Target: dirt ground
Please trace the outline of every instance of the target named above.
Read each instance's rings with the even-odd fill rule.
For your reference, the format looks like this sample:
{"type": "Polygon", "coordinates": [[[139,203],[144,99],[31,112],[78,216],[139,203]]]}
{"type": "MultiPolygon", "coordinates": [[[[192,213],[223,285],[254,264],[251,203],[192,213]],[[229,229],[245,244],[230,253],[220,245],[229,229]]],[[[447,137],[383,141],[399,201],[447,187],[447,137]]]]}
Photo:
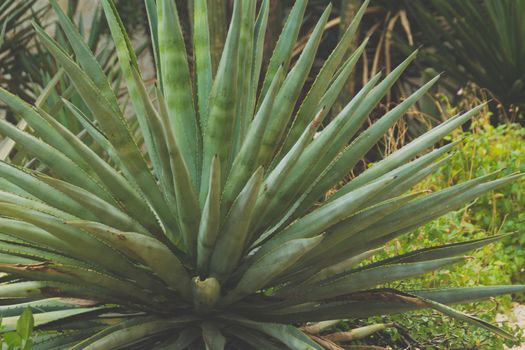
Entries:
{"type": "MultiPolygon", "coordinates": [[[[512,312],[509,316],[505,315],[498,315],[496,319],[498,323],[499,322],[509,320],[512,324],[519,325],[521,329],[525,329],[525,305],[515,303],[512,312]]],[[[525,350],[525,343],[515,347],[509,348],[509,350],[525,350]]]]}

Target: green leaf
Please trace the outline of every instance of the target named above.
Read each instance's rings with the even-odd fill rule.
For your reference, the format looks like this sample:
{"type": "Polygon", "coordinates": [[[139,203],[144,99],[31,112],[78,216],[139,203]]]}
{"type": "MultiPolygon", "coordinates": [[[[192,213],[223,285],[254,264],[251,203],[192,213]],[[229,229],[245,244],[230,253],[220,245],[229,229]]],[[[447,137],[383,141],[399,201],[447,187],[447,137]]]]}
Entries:
{"type": "Polygon", "coordinates": [[[267,286],[274,279],[291,267],[299,258],[313,249],[321,242],[324,236],[320,235],[312,238],[298,239],[288,241],[254,261],[243,274],[240,280],[234,288],[223,298],[222,303],[226,305],[237,301],[267,286]]]}
{"type": "Polygon", "coordinates": [[[221,185],[220,176],[220,165],[218,157],[214,157],[212,162],[208,194],[202,213],[201,220],[199,227],[197,247],[197,268],[200,274],[203,275],[208,271],[208,267],[219,231],[221,221],[220,216],[221,185]]]}
{"type": "Polygon", "coordinates": [[[510,340],[515,340],[515,337],[500,328],[493,325],[481,319],[467,314],[437,302],[419,297],[422,301],[426,303],[430,307],[446,315],[456,319],[460,321],[466,322],[485,329],[490,331],[503,337],[510,340]]]}
{"type": "Polygon", "coordinates": [[[176,6],[174,0],[157,0],[158,32],[163,94],[166,102],[170,121],[168,130],[180,146],[180,150],[184,161],[187,165],[190,176],[196,189],[199,185],[199,179],[198,172],[200,167],[201,141],[201,136],[194,107],[193,96],[193,91],[187,59],[185,46],[176,6]]]}
{"type": "Polygon", "coordinates": [[[198,101],[198,109],[202,129],[204,125],[202,121],[206,120],[208,111],[208,100],[212,85],[212,70],[211,53],[209,33],[208,12],[207,0],[195,0],[194,4],[193,21],[193,39],[194,55],[197,80],[196,86],[198,101]]]}
{"type": "Polygon", "coordinates": [[[166,154],[165,145],[163,141],[162,134],[154,134],[153,128],[155,124],[152,124],[159,119],[153,117],[151,112],[152,108],[149,104],[140,74],[137,59],[129,38],[125,30],[121,19],[112,0],[103,0],[102,4],[116,48],[121,70],[126,81],[128,92],[136,113],[135,113],[147,151],[150,157],[154,171],[164,184],[167,182],[166,177],[170,177],[166,172],[168,168],[162,161],[166,154]]]}
{"type": "Polygon", "coordinates": [[[379,267],[374,267],[369,269],[365,268],[354,273],[350,272],[345,273],[340,276],[336,276],[320,282],[318,286],[309,289],[306,295],[304,289],[293,292],[301,294],[300,300],[310,300],[325,299],[351,293],[356,291],[369,289],[378,285],[420,275],[457,262],[464,261],[464,257],[454,257],[452,258],[447,258],[410,263],[404,263],[393,265],[387,265],[379,267]]]}
{"type": "Polygon", "coordinates": [[[275,153],[280,142],[293,111],[314,60],[317,49],[320,43],[324,28],[331,11],[331,5],[329,4],[321,16],[315,27],[313,32],[309,39],[298,60],[287,76],[275,100],[272,111],[272,118],[269,122],[265,131],[261,148],[258,154],[258,163],[264,165],[269,164],[275,153]]]}
{"type": "Polygon", "coordinates": [[[307,336],[295,327],[289,325],[268,323],[263,323],[242,319],[233,319],[239,322],[240,325],[256,330],[259,332],[266,334],[278,340],[284,344],[289,348],[293,350],[324,350],[321,346],[307,336]]]}
{"type": "Polygon", "coordinates": [[[27,343],[32,335],[34,325],[34,321],[33,314],[30,308],[26,308],[22,313],[17,321],[16,330],[20,337],[23,343],[27,343]]]}
{"type": "MultiPolygon", "coordinates": [[[[363,16],[368,6],[369,0],[365,0],[353,18],[351,23],[342,36],[336,47],[324,63],[307,95],[303,101],[291,127],[281,151],[285,152],[289,150],[300,135],[302,131],[315,115],[314,111],[317,106],[322,105],[322,97],[330,84],[335,85],[331,82],[334,75],[339,68],[345,54],[354,41],[356,32],[363,16]]],[[[354,51],[349,59],[344,65],[339,76],[344,76],[342,85],[348,82],[348,77],[368,40],[366,38],[362,45],[354,51]],[[343,74],[344,70],[349,70],[348,74],[343,74]]],[[[334,95],[334,100],[344,86],[341,86],[334,95]]]]}
{"type": "Polygon", "coordinates": [[[253,156],[258,153],[260,149],[264,132],[270,118],[275,97],[281,85],[284,75],[281,67],[277,72],[268,92],[252,123],[249,128],[248,132],[239,152],[236,156],[228,179],[226,182],[222,200],[224,209],[227,210],[230,208],[232,203],[241,190],[243,186],[257,167],[261,165],[257,163],[257,157],[253,156]]]}
{"type": "Polygon", "coordinates": [[[271,83],[274,79],[276,73],[280,66],[283,66],[283,71],[288,71],[293,51],[293,48],[297,40],[308,1],[297,1],[292,8],[277,42],[269,62],[262,88],[259,97],[259,101],[263,101],[271,83]]]}
{"type": "Polygon", "coordinates": [[[99,239],[111,244],[111,246],[121,251],[132,258],[138,259],[144,264],[149,267],[165,282],[171,287],[180,292],[186,299],[190,294],[189,288],[190,281],[185,268],[176,256],[164,245],[154,238],[145,236],[134,232],[123,232],[95,222],[75,221],[69,221],[67,224],[83,229],[89,232],[99,239]]]}
{"type": "MultiPolygon", "coordinates": [[[[59,63],[64,67],[83,99],[96,117],[102,129],[117,152],[128,172],[140,187],[145,197],[150,201],[152,205],[166,225],[168,230],[175,230],[176,224],[173,219],[152,174],[151,173],[140,151],[131,134],[127,123],[121,113],[117,113],[111,106],[85,73],[67,55],[41,28],[35,27],[39,37],[42,42],[59,63]]],[[[173,234],[167,233],[168,238],[173,239],[173,234]]]]}
{"type": "Polygon", "coordinates": [[[224,350],[226,343],[226,338],[222,334],[220,330],[214,325],[210,323],[201,323],[202,332],[202,336],[207,350],[224,350]]]}
{"type": "MultiPolygon", "coordinates": [[[[233,15],[224,49],[210,95],[208,116],[203,126],[204,140],[203,166],[201,175],[203,180],[208,179],[210,175],[210,168],[212,159],[215,155],[219,158],[221,166],[221,177],[223,184],[228,177],[231,162],[230,158],[233,145],[233,137],[235,125],[237,86],[238,62],[238,53],[242,8],[242,1],[235,1],[233,15]]],[[[200,201],[201,205],[204,203],[207,195],[208,185],[207,181],[202,181],[200,191],[200,201]]]]}
{"type": "Polygon", "coordinates": [[[276,246],[292,239],[312,237],[321,233],[337,223],[349,217],[360,210],[370,197],[381,192],[384,189],[395,179],[393,177],[372,183],[342,197],[328,205],[314,211],[285,228],[266,242],[262,244],[260,250],[257,251],[256,256],[264,253],[276,246]]]}
{"type": "Polygon", "coordinates": [[[211,260],[210,267],[210,272],[212,276],[217,277],[220,281],[224,281],[237,266],[244,252],[255,205],[257,197],[263,181],[263,170],[260,166],[252,176],[234,202],[231,209],[226,218],[216,243],[211,260]]]}
{"type": "MultiPolygon", "coordinates": [[[[69,310],[53,311],[42,313],[32,315],[34,319],[33,327],[38,328],[47,324],[61,320],[67,318],[95,312],[105,309],[103,305],[102,307],[78,308],[69,310]]],[[[20,317],[16,316],[2,318],[3,320],[2,325],[5,327],[4,330],[14,330],[20,317]]],[[[26,329],[29,330],[29,327],[26,329]]]]}

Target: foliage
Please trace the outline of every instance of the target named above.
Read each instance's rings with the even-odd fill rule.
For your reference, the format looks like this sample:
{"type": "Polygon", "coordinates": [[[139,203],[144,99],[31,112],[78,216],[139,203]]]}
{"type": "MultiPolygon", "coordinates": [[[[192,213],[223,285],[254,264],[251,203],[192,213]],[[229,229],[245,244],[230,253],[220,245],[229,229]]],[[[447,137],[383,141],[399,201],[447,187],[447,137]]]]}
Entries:
{"type": "Polygon", "coordinates": [[[31,20],[37,21],[48,11],[48,6],[36,5],[37,0],[29,0],[25,1],[15,0],[5,0],[0,3],[0,86],[8,89],[22,98],[30,101],[31,95],[26,91],[31,90],[31,84],[34,78],[30,74],[33,70],[33,66],[39,65],[37,57],[31,52],[34,48],[32,41],[34,38],[34,32],[29,24],[31,20]]]}
{"type": "MultiPolygon", "coordinates": [[[[502,241],[474,252],[466,264],[439,271],[424,277],[404,282],[405,288],[431,288],[440,285],[454,286],[484,284],[504,284],[524,281],[525,253],[521,248],[525,242],[525,214],[522,209],[525,205],[525,182],[520,181],[480,197],[473,203],[459,210],[448,214],[390,243],[386,248],[385,256],[447,243],[453,241],[474,239],[501,233],[514,233],[502,241]]],[[[472,178],[485,175],[499,169],[511,173],[525,170],[525,129],[517,124],[490,125],[490,114],[487,110],[473,122],[469,133],[456,133],[452,135],[452,140],[461,142],[447,164],[442,166],[426,180],[420,183],[416,188],[437,191],[472,178]]],[[[508,346],[522,344],[520,339],[511,342],[492,337],[486,331],[463,326],[431,311],[422,312],[369,319],[349,324],[353,327],[372,322],[393,323],[398,326],[389,328],[384,332],[366,340],[370,344],[381,344],[404,348],[408,345],[421,348],[472,348],[503,349],[504,344],[508,346]]],[[[509,314],[511,305],[509,296],[496,301],[482,302],[460,307],[464,311],[486,320],[494,319],[497,314],[509,314]]],[[[453,114],[458,111],[449,107],[448,114],[453,114]]],[[[509,325],[504,325],[507,330],[511,329],[509,325]]],[[[515,296],[522,301],[520,295],[515,296]]]]}
{"type": "MultiPolygon", "coordinates": [[[[525,290],[525,286],[493,285],[423,290],[383,286],[465,261],[464,254],[506,237],[501,235],[421,249],[386,257],[379,251],[385,244],[452,210],[458,209],[483,193],[508,185],[522,175],[489,174],[431,193],[406,193],[443,163],[442,158],[454,144],[423,153],[483,109],[481,105],[451,119],[383,159],[342,186],[340,182],[395,123],[434,85],[439,77],[435,77],[359,134],[369,115],[415,57],[414,52],[382,80],[374,76],[317,135],[319,128],[364,50],[366,41],[345,58],[368,2],[364,4],[321,69],[304,99],[301,95],[331,10],[328,5],[293,66],[292,57],[307,1],[296,1],[264,74],[260,74],[269,1],[263,1],[256,17],[256,2],[236,1],[219,65],[213,75],[206,0],[194,1],[193,55],[188,57],[175,4],[172,0],[146,1],[158,76],[157,87],[146,86],[138,69],[137,58],[112,0],[101,1],[117,50],[120,66],[135,113],[126,119],[115,89],[71,20],[51,1],[75,59],[38,25],[34,26],[40,41],[67,75],[94,121],[85,115],[76,101],[60,100],[85,129],[75,134],[38,105],[32,106],[2,88],[0,98],[29,125],[31,133],[0,120],[0,132],[16,142],[15,157],[23,167],[0,161],[0,271],[8,274],[0,288],[1,312],[17,313],[30,306],[35,314],[34,349],[164,349],[225,349],[320,349],[331,342],[294,327],[305,322],[374,316],[430,308],[508,338],[513,336],[486,321],[446,306],[525,290]]],[[[15,316],[4,317],[4,333],[13,330],[15,316]]],[[[41,101],[60,79],[55,79],[42,94],[41,101]]]]}
{"type": "Polygon", "coordinates": [[[14,331],[6,332],[2,334],[2,338],[0,341],[0,345],[2,349],[6,348],[8,350],[31,350],[33,347],[33,335],[34,319],[31,308],[27,307],[22,313],[16,322],[16,330],[14,331]],[[5,342],[5,348],[3,342],[5,342]]]}
{"type": "Polygon", "coordinates": [[[503,119],[515,118],[525,109],[525,69],[523,63],[525,59],[525,0],[471,0],[459,1],[453,5],[448,0],[439,0],[423,1],[404,1],[412,14],[411,19],[417,22],[420,35],[414,41],[428,45],[431,49],[423,51],[420,58],[424,65],[433,67],[439,71],[446,71],[448,79],[455,83],[455,90],[471,82],[489,91],[496,101],[504,106],[503,113],[494,117],[509,115],[503,119]]]}

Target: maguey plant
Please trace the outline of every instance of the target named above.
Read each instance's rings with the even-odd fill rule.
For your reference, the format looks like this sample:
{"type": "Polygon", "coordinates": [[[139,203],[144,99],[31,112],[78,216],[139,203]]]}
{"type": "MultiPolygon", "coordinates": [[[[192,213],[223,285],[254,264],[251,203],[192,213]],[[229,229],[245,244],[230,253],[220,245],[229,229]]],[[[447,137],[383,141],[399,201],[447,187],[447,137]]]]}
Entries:
{"type": "Polygon", "coordinates": [[[520,174],[503,177],[491,173],[435,193],[413,193],[409,189],[444,162],[454,143],[424,153],[452,131],[478,113],[481,106],[450,119],[343,183],[362,157],[403,114],[438,80],[437,76],[361,132],[368,115],[415,57],[415,52],[382,80],[379,74],[372,78],[331,121],[324,120],[364,49],[366,41],[347,56],[347,51],[366,6],[366,1],[305,94],[301,94],[332,7],[327,6],[296,62],[290,60],[307,1],[296,1],[266,69],[261,68],[269,1],[235,1],[222,56],[216,67],[211,63],[207,0],[194,0],[193,55],[187,56],[174,0],[146,0],[158,77],[155,87],[144,84],[132,46],[111,0],[101,0],[118,53],[120,65],[134,111],[128,118],[96,59],[55,1],[51,1],[74,54],[73,58],[40,27],[34,26],[41,42],[61,66],[92,113],[93,121],[65,98],[64,105],[86,129],[78,135],[70,131],[44,109],[30,105],[3,89],[0,98],[30,125],[26,132],[0,120],[0,133],[16,142],[16,149],[28,153],[26,166],[0,162],[0,271],[4,272],[0,291],[3,332],[14,329],[19,314],[30,306],[34,319],[33,349],[324,349],[299,327],[309,322],[356,318],[430,308],[509,337],[495,326],[446,306],[524,290],[524,286],[487,286],[422,290],[397,290],[390,283],[464,261],[464,253],[504,237],[500,236],[430,248],[381,260],[372,258],[386,243],[451,210],[458,209],[481,194],[514,181],[520,174]],[[138,123],[140,132],[130,132],[131,123],[138,123]]]}

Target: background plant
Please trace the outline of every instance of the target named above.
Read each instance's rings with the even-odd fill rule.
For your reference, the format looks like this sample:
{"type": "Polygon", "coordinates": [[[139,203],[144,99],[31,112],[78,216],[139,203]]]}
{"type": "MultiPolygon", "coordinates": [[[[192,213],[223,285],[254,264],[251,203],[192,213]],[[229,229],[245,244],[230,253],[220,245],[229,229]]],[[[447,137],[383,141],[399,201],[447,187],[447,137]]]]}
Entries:
{"type": "Polygon", "coordinates": [[[22,2],[18,0],[5,0],[0,5],[0,86],[7,88],[15,93],[22,98],[28,101],[32,99],[35,95],[30,94],[31,88],[34,78],[31,74],[33,67],[39,65],[38,58],[32,51],[34,48],[34,32],[30,25],[30,20],[40,20],[48,10],[48,6],[37,5],[35,0],[30,0],[22,2]]]}
{"type": "MultiPolygon", "coordinates": [[[[524,233],[525,217],[523,212],[525,183],[520,181],[480,197],[474,202],[457,211],[448,214],[389,244],[384,255],[402,253],[408,250],[444,244],[451,241],[474,239],[504,232],[515,232],[510,237],[472,253],[466,264],[439,271],[425,277],[403,282],[412,288],[431,288],[443,284],[454,286],[476,284],[503,284],[522,282],[525,277],[523,270],[525,259],[521,248],[525,241],[524,233]]],[[[518,124],[491,125],[490,112],[486,110],[472,124],[468,133],[456,132],[450,137],[450,141],[461,141],[448,162],[420,184],[416,188],[437,191],[457,183],[501,169],[508,173],[523,171],[525,159],[525,130],[518,124]]],[[[383,323],[394,323],[396,327],[391,327],[358,343],[363,344],[393,346],[400,348],[418,347],[423,348],[472,348],[503,349],[504,345],[513,346],[521,344],[522,340],[511,342],[492,337],[486,331],[459,324],[433,312],[423,311],[416,313],[368,319],[339,325],[340,330],[366,325],[372,322],[383,323]]],[[[493,319],[499,314],[508,314],[514,305],[509,296],[496,302],[490,301],[461,306],[461,310],[487,320],[493,319]]],[[[449,105],[445,98],[442,102],[448,114],[455,114],[458,109],[449,105]]],[[[520,333],[519,326],[505,325],[509,331],[513,326],[520,333]]],[[[523,300],[519,294],[513,300],[523,300]]]]}
{"type": "Polygon", "coordinates": [[[447,71],[447,81],[450,81],[453,95],[468,83],[474,83],[482,89],[486,89],[489,93],[502,108],[500,113],[494,113],[493,118],[501,117],[505,120],[522,122],[520,116],[525,106],[525,68],[522,63],[525,59],[525,48],[523,44],[525,37],[525,0],[488,0],[480,1],[470,0],[452,3],[445,0],[417,1],[406,1],[405,5],[411,14],[412,21],[417,23],[419,33],[414,42],[424,44],[430,48],[423,51],[420,59],[423,65],[432,67],[439,71],[447,71]]]}

